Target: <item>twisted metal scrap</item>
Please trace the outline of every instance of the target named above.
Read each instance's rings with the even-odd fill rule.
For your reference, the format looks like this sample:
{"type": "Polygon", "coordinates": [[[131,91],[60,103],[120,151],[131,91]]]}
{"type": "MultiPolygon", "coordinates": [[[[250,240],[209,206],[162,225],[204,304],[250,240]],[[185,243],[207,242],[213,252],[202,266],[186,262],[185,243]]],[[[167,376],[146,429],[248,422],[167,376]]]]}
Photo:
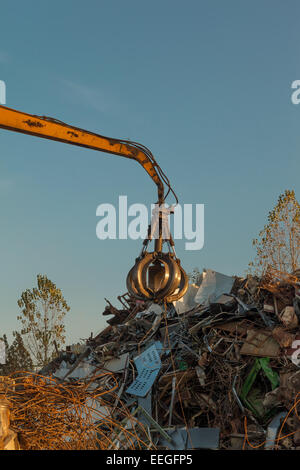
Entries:
{"type": "Polygon", "coordinates": [[[83,450],[126,449],[149,448],[149,438],[145,429],[130,413],[128,409],[121,403],[118,408],[113,405],[117,396],[115,392],[118,388],[117,378],[109,372],[91,376],[88,380],[60,383],[54,379],[36,374],[23,372],[10,375],[11,381],[6,380],[0,394],[9,401],[11,410],[11,429],[18,433],[22,449],[29,450],[83,450]]]}

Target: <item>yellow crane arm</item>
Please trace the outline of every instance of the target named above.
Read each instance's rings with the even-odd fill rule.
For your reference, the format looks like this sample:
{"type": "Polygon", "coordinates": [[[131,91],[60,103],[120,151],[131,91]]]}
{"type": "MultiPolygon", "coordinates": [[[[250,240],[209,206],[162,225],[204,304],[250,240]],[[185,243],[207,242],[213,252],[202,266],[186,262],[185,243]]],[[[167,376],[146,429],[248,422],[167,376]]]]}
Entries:
{"type": "Polygon", "coordinates": [[[162,179],[169,185],[168,180],[160,168],[150,150],[140,144],[133,142],[106,137],[77,127],[71,126],[53,118],[28,114],[6,107],[0,105],[0,128],[66,143],[118,155],[135,160],[142,165],[157,186],[158,190],[158,201],[161,205],[164,201],[164,185],[162,179]]]}
{"type": "MultiPolygon", "coordinates": [[[[66,143],[126,157],[134,160],[141,164],[157,186],[158,192],[158,204],[164,204],[164,182],[173,194],[177,198],[171,187],[168,179],[159,166],[149,149],[139,143],[107,137],[78,128],[49,117],[32,115],[1,106],[0,107],[0,128],[66,143]]],[[[157,302],[165,300],[170,302],[180,299],[188,289],[188,278],[175,254],[173,241],[170,237],[169,244],[173,248],[173,253],[162,253],[163,240],[162,227],[162,214],[159,213],[159,236],[155,241],[155,249],[154,253],[149,253],[144,249],[127,276],[127,285],[130,295],[140,300],[151,300],[157,302]]],[[[148,246],[149,236],[144,241],[144,248],[148,246]]]]}

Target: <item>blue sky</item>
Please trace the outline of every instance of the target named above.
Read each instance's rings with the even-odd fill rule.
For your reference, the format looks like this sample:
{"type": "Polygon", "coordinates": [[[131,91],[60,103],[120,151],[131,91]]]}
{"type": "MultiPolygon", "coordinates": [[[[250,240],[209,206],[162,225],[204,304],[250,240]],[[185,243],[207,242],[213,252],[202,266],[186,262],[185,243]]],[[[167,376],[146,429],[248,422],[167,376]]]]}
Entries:
{"type": "MultiPolygon", "coordinates": [[[[299,31],[299,2],[271,0],[151,1],[56,0],[39,2],[29,0],[1,2],[0,57],[0,77],[7,85],[7,106],[30,113],[55,117],[68,123],[106,135],[139,141],[149,147],[169,177],[182,203],[205,203],[205,246],[200,252],[184,251],[184,242],[178,241],[175,247],[187,272],[196,266],[210,268],[229,274],[244,274],[253,254],[251,241],[262,227],[279,194],[287,188],[294,189],[299,200],[300,106],[291,104],[291,82],[300,78],[299,31]]],[[[0,211],[1,268],[0,272],[1,334],[19,328],[17,300],[24,289],[33,287],[38,273],[47,274],[62,290],[72,309],[67,318],[67,341],[72,342],[101,330],[106,321],[101,316],[106,298],[117,304],[116,296],[125,292],[125,277],[142,245],[138,240],[101,241],[96,238],[96,207],[103,202],[116,204],[120,195],[127,195],[129,204],[139,202],[149,205],[156,200],[156,190],[150,179],[136,163],[114,156],[0,130],[0,211]]]]}

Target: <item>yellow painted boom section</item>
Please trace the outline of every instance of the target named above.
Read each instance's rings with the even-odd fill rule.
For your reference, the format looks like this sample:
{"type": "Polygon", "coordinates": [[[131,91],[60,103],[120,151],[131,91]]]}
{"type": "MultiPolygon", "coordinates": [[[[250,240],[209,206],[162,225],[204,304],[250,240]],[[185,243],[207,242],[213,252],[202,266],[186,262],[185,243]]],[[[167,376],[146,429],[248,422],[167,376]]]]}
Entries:
{"type": "Polygon", "coordinates": [[[160,203],[163,202],[164,194],[164,185],[155,167],[156,165],[142,150],[129,143],[120,140],[107,137],[72,126],[66,124],[53,118],[32,115],[18,111],[0,105],[0,128],[48,139],[84,147],[133,159],[140,163],[158,187],[158,198],[160,203]]]}

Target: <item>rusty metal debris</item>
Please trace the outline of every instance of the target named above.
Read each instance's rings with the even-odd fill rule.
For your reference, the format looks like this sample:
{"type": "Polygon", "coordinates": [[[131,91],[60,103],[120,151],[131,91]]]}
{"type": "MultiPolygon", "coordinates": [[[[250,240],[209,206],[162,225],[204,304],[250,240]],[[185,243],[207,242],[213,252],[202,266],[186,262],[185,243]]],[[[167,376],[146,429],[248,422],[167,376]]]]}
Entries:
{"type": "MultiPolygon", "coordinates": [[[[201,448],[220,449],[285,448],[300,449],[300,422],[298,415],[300,404],[300,330],[297,309],[300,283],[295,276],[281,276],[276,272],[261,279],[250,276],[246,278],[228,277],[207,269],[200,286],[192,285],[181,300],[173,303],[154,304],[149,301],[137,301],[127,294],[118,298],[121,304],[119,310],[109,302],[104,314],[108,316],[108,327],[94,337],[90,337],[84,344],[69,347],[39,373],[40,379],[33,382],[40,385],[42,377],[52,383],[42,383],[45,390],[64,390],[68,406],[62,404],[64,394],[60,393],[54,404],[68,410],[75,406],[70,397],[70,390],[84,402],[85,411],[80,414],[80,430],[84,429],[83,413],[89,416],[88,437],[90,448],[129,449],[184,449],[201,448]],[[101,436],[100,442],[94,437],[101,436]]],[[[27,429],[22,420],[12,421],[12,429],[24,436],[28,446],[27,429]]],[[[44,432],[42,441],[35,440],[36,448],[48,448],[44,432]]],[[[18,410],[18,395],[11,390],[7,395],[13,396],[18,410]]],[[[29,398],[33,400],[33,383],[31,379],[29,398]]],[[[53,447],[63,447],[62,440],[53,447]]]]}

